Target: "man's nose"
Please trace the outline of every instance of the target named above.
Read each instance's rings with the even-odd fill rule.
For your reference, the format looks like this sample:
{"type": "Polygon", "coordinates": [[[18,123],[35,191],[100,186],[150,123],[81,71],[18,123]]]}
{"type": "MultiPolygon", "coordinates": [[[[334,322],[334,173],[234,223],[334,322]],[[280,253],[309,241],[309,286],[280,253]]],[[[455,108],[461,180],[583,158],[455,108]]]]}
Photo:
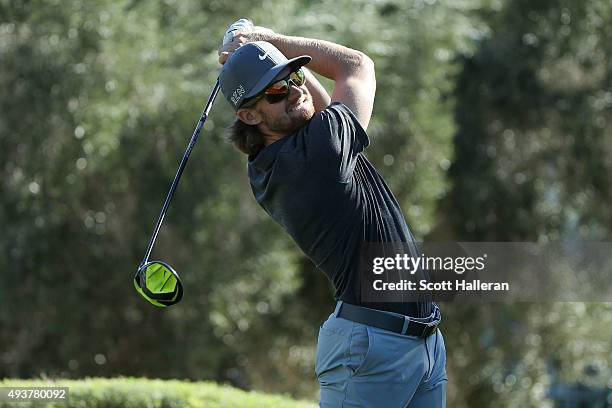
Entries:
{"type": "Polygon", "coordinates": [[[289,91],[289,100],[292,101],[298,100],[302,95],[303,94],[303,90],[298,86],[292,82],[289,82],[290,86],[289,91]]]}

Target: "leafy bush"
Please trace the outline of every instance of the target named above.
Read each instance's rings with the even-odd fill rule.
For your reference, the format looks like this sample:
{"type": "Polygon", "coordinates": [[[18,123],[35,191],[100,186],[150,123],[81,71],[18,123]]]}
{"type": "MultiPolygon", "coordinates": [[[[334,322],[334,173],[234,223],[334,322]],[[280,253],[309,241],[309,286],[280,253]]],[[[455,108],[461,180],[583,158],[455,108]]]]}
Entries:
{"type": "MultiPolygon", "coordinates": [[[[170,381],[135,378],[117,378],[111,379],[91,378],[82,380],[59,380],[55,381],[33,380],[6,380],[0,381],[0,387],[69,387],[69,394],[67,402],[27,402],[19,403],[20,407],[37,408],[41,407],[84,408],[111,408],[115,407],[128,408],[221,408],[234,407],[247,408],[252,407],[263,408],[268,407],[281,408],[285,407],[298,408],[313,408],[315,404],[307,402],[293,400],[283,396],[244,391],[227,386],[223,386],[210,382],[189,382],[174,380],[170,381]]],[[[0,408],[15,406],[12,402],[0,401],[0,408]]]]}

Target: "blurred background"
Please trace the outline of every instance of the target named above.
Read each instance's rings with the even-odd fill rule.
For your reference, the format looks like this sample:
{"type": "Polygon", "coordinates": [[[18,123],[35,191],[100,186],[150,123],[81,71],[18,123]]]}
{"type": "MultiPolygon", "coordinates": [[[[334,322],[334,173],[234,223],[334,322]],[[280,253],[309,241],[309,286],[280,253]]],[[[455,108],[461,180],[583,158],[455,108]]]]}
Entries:
{"type": "MultiPolygon", "coordinates": [[[[612,4],[607,0],[385,0],[253,1],[139,0],[0,0],[0,300],[0,378],[127,376],[219,381],[242,388],[284,393],[316,401],[318,386],[313,373],[317,328],[334,307],[329,283],[254,202],[246,175],[246,158],[224,140],[233,115],[224,98],[219,98],[196,146],[151,256],[171,263],[181,275],[187,290],[182,303],[161,311],[143,301],[131,284],[178,163],[218,73],[217,53],[225,28],[240,16],[284,34],[328,39],[366,52],[376,63],[378,86],[373,118],[368,132],[373,142],[366,154],[388,181],[419,241],[508,241],[553,242],[569,238],[590,241],[612,241],[612,4]]],[[[443,304],[443,330],[447,344],[450,407],[612,407],[612,305],[599,303],[547,303],[443,304]]]]}

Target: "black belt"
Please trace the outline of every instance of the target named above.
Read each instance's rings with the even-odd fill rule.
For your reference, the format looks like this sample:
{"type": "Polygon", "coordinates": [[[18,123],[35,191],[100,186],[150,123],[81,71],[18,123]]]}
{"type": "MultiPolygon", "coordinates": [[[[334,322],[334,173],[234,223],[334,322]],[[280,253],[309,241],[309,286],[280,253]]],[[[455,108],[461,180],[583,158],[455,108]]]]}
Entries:
{"type": "Polygon", "coordinates": [[[408,316],[396,315],[386,312],[354,305],[339,301],[335,312],[336,316],[342,318],[363,324],[394,332],[399,334],[419,337],[424,338],[428,337],[435,332],[441,320],[441,315],[438,307],[434,305],[434,311],[430,317],[421,320],[431,320],[428,322],[422,322],[408,316]]]}

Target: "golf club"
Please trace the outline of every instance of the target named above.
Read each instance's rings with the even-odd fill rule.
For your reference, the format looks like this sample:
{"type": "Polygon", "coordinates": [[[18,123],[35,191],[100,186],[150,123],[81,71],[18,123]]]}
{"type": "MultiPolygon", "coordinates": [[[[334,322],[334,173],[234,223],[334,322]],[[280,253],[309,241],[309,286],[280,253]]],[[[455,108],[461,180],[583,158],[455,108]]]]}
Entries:
{"type": "Polygon", "coordinates": [[[167,307],[177,303],[181,300],[183,293],[182,283],[178,274],[169,264],[159,261],[148,262],[151,252],[171,201],[192,150],[199,136],[202,127],[220,89],[219,78],[216,83],[211,93],[181,161],[164,203],[143,259],[134,277],[134,285],[137,291],[148,301],[152,304],[159,307],[167,307]]]}

